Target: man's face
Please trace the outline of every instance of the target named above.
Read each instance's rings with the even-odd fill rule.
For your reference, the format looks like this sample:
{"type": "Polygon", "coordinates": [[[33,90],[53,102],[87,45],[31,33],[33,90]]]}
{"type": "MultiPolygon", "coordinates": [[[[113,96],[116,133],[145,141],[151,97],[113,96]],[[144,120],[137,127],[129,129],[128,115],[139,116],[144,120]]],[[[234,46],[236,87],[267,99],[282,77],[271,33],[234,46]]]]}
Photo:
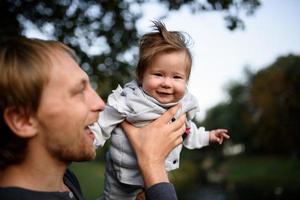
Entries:
{"type": "Polygon", "coordinates": [[[44,149],[47,155],[56,160],[64,162],[77,161],[82,161],[94,159],[96,154],[93,145],[94,136],[88,126],[95,122],[98,118],[99,113],[104,107],[104,103],[91,87],[87,74],[86,74],[68,54],[59,50],[54,50],[52,56],[52,65],[49,76],[49,81],[46,85],[43,92],[39,108],[37,113],[38,127],[38,143],[44,146],[40,149],[44,149]]]}

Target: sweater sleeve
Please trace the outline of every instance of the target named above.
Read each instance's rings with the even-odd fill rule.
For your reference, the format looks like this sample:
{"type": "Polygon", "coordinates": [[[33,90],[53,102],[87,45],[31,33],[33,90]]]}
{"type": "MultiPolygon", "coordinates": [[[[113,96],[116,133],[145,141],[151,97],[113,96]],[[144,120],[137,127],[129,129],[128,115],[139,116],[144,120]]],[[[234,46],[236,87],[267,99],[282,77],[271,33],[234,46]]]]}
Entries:
{"type": "Polygon", "coordinates": [[[198,127],[191,121],[189,122],[190,126],[190,132],[186,138],[184,139],[183,144],[186,148],[191,149],[195,149],[195,148],[199,149],[201,148],[209,145],[209,131],[205,131],[205,128],[203,127],[196,128],[198,127]]]}
{"type": "Polygon", "coordinates": [[[93,132],[95,136],[94,145],[96,148],[103,146],[105,143],[111,136],[112,131],[121,123],[123,122],[125,118],[124,114],[118,112],[117,110],[110,106],[106,106],[104,110],[100,113],[98,121],[92,126],[91,125],[92,132],[93,132]]]}
{"type": "Polygon", "coordinates": [[[159,183],[152,186],[145,191],[146,199],[147,200],[177,200],[177,197],[176,192],[173,185],[171,183],[163,182],[161,183],[159,183]]]}
{"type": "Polygon", "coordinates": [[[103,146],[105,143],[111,136],[112,131],[121,123],[124,121],[129,110],[128,105],[127,107],[126,95],[123,95],[123,89],[119,85],[109,96],[107,102],[107,104],[104,110],[100,113],[98,121],[92,126],[91,125],[92,132],[93,132],[95,136],[94,145],[96,148],[103,146]]]}

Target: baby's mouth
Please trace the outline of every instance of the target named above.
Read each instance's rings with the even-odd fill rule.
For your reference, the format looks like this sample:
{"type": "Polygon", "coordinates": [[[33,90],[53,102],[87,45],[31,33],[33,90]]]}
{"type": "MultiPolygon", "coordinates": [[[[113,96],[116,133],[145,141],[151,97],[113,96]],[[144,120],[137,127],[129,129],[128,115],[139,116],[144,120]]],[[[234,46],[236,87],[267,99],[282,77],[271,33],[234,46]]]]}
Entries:
{"type": "Polygon", "coordinates": [[[170,94],[172,93],[163,92],[156,92],[160,95],[168,96],[173,94],[170,94]]]}

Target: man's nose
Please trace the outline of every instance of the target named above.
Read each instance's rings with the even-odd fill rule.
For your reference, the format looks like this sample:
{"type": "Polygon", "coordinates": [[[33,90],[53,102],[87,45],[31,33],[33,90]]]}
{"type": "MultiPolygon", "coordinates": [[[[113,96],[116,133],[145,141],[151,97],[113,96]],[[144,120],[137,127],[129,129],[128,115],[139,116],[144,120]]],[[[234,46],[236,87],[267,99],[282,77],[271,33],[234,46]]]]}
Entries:
{"type": "Polygon", "coordinates": [[[93,111],[100,112],[103,110],[104,110],[105,104],[101,97],[97,94],[95,90],[91,88],[91,92],[90,101],[91,108],[93,111]]]}

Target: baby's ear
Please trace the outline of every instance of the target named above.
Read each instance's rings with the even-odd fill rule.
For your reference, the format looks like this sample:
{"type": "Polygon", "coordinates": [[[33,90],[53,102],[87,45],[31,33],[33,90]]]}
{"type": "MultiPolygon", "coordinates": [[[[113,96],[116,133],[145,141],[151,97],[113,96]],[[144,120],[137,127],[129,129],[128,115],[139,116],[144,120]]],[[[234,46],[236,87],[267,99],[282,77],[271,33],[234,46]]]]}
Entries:
{"type": "Polygon", "coordinates": [[[29,138],[35,136],[37,132],[35,120],[24,108],[9,107],[4,110],[4,120],[10,129],[18,136],[22,138],[29,138]]]}

